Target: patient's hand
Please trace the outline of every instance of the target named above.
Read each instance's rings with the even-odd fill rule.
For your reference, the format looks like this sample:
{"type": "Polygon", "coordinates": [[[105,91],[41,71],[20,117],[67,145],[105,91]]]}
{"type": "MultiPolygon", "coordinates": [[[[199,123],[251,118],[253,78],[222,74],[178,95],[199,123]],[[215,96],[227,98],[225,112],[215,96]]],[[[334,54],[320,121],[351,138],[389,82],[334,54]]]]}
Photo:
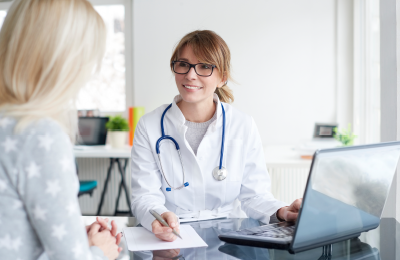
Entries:
{"type": "Polygon", "coordinates": [[[103,229],[102,231],[102,226],[98,223],[93,223],[88,233],[89,246],[96,246],[100,248],[103,252],[106,257],[111,260],[115,260],[118,256],[122,248],[120,249],[117,244],[117,238],[111,234],[111,232],[107,229],[103,229]]]}
{"type": "Polygon", "coordinates": [[[119,254],[122,250],[122,248],[118,246],[121,240],[122,234],[120,233],[116,236],[117,230],[117,225],[115,221],[111,221],[111,229],[108,228],[108,218],[104,219],[100,217],[97,217],[95,222],[88,226],[86,226],[86,230],[88,235],[89,245],[92,246],[98,246],[104,253],[110,259],[115,259],[119,254]],[[117,249],[117,255],[113,258],[109,257],[114,257],[115,251],[115,246],[117,249]],[[115,244],[110,244],[112,242],[115,244]]]}
{"type": "Polygon", "coordinates": [[[111,231],[108,227],[108,223],[109,219],[107,218],[104,219],[100,217],[96,217],[96,221],[94,222],[90,225],[86,226],[86,232],[88,233],[91,227],[95,224],[100,224],[101,228],[100,231],[105,230],[109,230],[113,236],[116,236],[117,230],[117,226],[115,222],[116,221],[111,221],[111,231]]]}
{"type": "Polygon", "coordinates": [[[298,199],[296,199],[290,206],[281,208],[277,211],[277,215],[278,219],[282,219],[286,221],[296,221],[298,216],[298,213],[301,207],[302,202],[302,198],[298,199]]]}

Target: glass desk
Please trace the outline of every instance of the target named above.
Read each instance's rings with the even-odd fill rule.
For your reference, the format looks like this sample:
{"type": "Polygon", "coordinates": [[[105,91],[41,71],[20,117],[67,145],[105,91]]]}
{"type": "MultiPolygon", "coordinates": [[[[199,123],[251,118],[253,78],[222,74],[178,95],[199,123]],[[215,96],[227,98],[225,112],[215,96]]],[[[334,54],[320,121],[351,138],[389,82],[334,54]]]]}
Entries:
{"type": "Polygon", "coordinates": [[[208,248],[198,248],[152,252],[148,251],[134,252],[125,252],[130,255],[125,258],[122,254],[119,259],[149,260],[182,259],[235,259],[256,260],[260,259],[273,260],[283,260],[288,259],[293,260],[308,259],[325,259],[368,260],[372,259],[393,260],[400,259],[400,223],[394,219],[388,219],[382,219],[379,227],[366,233],[362,233],[360,237],[333,244],[333,253],[331,258],[322,257],[322,248],[318,248],[306,251],[293,255],[285,251],[273,249],[260,248],[244,246],[240,246],[223,242],[218,239],[218,235],[224,232],[252,227],[260,225],[259,222],[252,219],[224,219],[189,223],[203,239],[208,244],[208,248]]]}

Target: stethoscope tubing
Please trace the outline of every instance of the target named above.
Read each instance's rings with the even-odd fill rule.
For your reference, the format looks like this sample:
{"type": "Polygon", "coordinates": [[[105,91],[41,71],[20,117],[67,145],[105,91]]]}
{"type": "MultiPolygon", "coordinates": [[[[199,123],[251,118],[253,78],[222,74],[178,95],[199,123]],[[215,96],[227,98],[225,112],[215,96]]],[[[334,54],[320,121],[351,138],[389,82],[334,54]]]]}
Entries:
{"type": "MultiPolygon", "coordinates": [[[[172,102],[164,111],[161,118],[161,132],[162,136],[157,140],[156,145],[156,151],[160,164],[161,171],[164,178],[169,187],[170,188],[166,188],[167,191],[183,189],[181,188],[185,187],[189,186],[189,183],[185,182],[185,175],[183,162],[181,154],[179,145],[175,139],[168,135],[165,135],[164,126],[163,122],[166,113],[172,106],[172,102]],[[173,188],[171,184],[168,181],[164,172],[161,161],[160,154],[160,142],[164,140],[168,140],[173,142],[174,143],[179,156],[182,168],[183,178],[183,185],[179,186],[180,187],[173,188]]],[[[219,168],[221,171],[223,159],[224,146],[225,134],[225,126],[226,122],[225,115],[225,111],[223,106],[221,102],[221,104],[223,117],[223,122],[222,139],[221,144],[220,159],[219,168]]]]}
{"type": "Polygon", "coordinates": [[[223,156],[224,147],[225,133],[225,111],[223,106],[221,102],[222,111],[223,115],[223,124],[222,139],[221,146],[220,157],[220,161],[219,168],[221,171],[222,166],[223,156]]]}

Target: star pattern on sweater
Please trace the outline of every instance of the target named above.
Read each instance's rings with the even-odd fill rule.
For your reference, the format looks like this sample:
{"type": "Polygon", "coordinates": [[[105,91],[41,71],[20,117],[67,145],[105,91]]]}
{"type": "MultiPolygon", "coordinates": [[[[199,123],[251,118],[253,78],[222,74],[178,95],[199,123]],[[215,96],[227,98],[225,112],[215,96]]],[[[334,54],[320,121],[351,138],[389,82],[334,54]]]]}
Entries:
{"type": "Polygon", "coordinates": [[[21,208],[22,208],[23,204],[20,200],[18,200],[14,201],[14,202],[13,206],[12,206],[14,210],[21,208]]]}
{"type": "Polygon", "coordinates": [[[67,231],[65,229],[65,225],[63,224],[59,225],[53,225],[52,228],[52,236],[57,238],[60,242],[63,238],[67,233],[67,231]]]}
{"type": "Polygon", "coordinates": [[[52,181],[47,181],[46,183],[47,187],[46,189],[46,193],[48,193],[52,195],[52,197],[55,197],[61,190],[60,183],[59,185],[59,180],[56,180],[52,181]]]}
{"type": "Polygon", "coordinates": [[[67,206],[66,209],[68,211],[68,215],[70,216],[77,212],[77,209],[76,204],[71,201],[67,206]]]}
{"type": "Polygon", "coordinates": [[[6,190],[7,186],[6,182],[5,181],[0,179],[0,192],[2,192],[6,190]]]}
{"type": "Polygon", "coordinates": [[[1,119],[0,120],[0,126],[4,129],[13,122],[8,118],[6,117],[1,119]]]}
{"type": "Polygon", "coordinates": [[[41,220],[46,221],[46,217],[47,211],[41,208],[40,206],[36,205],[34,209],[33,210],[33,214],[35,219],[37,220],[41,220]]]}
{"type": "Polygon", "coordinates": [[[71,169],[73,165],[73,162],[68,157],[64,157],[63,159],[59,161],[61,165],[63,173],[64,172],[65,172],[71,169]]]}
{"type": "Polygon", "coordinates": [[[3,237],[0,237],[0,248],[5,248],[9,250],[12,250],[17,251],[20,247],[22,243],[22,241],[20,237],[16,237],[15,239],[11,239],[11,236],[8,234],[3,237]]]}
{"type": "Polygon", "coordinates": [[[82,243],[77,242],[73,248],[72,249],[73,254],[74,252],[74,257],[77,259],[79,259],[79,257],[83,252],[83,250],[82,243]]]}
{"type": "Polygon", "coordinates": [[[9,137],[7,137],[5,141],[2,144],[2,145],[4,148],[7,154],[8,153],[11,151],[15,151],[17,150],[16,143],[17,145],[17,140],[14,140],[9,137]]]}
{"type": "Polygon", "coordinates": [[[39,147],[43,147],[46,151],[50,151],[51,147],[51,146],[54,142],[54,139],[50,137],[51,136],[47,133],[43,136],[38,136],[39,143],[39,147]]]}
{"type": "Polygon", "coordinates": [[[26,172],[27,170],[28,175],[28,179],[30,179],[34,177],[39,177],[41,176],[40,171],[40,166],[39,166],[34,162],[32,161],[29,166],[30,167],[25,168],[26,172]]]}

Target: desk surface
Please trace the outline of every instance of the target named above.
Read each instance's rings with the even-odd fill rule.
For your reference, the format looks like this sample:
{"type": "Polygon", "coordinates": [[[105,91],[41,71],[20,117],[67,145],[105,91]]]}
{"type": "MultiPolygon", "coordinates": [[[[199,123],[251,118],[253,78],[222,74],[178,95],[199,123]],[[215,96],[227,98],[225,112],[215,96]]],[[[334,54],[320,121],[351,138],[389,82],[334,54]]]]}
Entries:
{"type": "Polygon", "coordinates": [[[75,146],[74,149],[74,154],[76,158],[130,158],[131,154],[131,147],[127,146],[123,148],[119,149],[115,149],[110,147],[111,146],[75,146]]]}
{"type": "MultiPolygon", "coordinates": [[[[202,248],[182,249],[179,254],[185,257],[180,259],[248,259],[257,260],[261,259],[270,260],[292,260],[313,259],[317,260],[322,254],[322,248],[318,248],[299,253],[294,255],[282,250],[259,248],[235,245],[223,242],[218,239],[218,234],[232,230],[237,230],[253,226],[256,221],[251,219],[225,219],[219,220],[190,223],[208,245],[208,248],[202,248]]],[[[400,223],[393,219],[382,219],[381,224],[377,229],[362,233],[360,237],[333,244],[333,255],[332,259],[373,260],[391,260],[400,259],[400,223]]],[[[153,259],[153,252],[146,251],[131,253],[131,259],[143,259],[141,260],[153,259]]],[[[154,256],[162,254],[164,252],[155,252],[154,256]]],[[[172,259],[170,257],[162,259],[172,259]]]]}
{"type": "MultiPolygon", "coordinates": [[[[312,160],[307,160],[301,159],[298,153],[293,150],[291,146],[269,146],[264,148],[265,158],[268,166],[272,167],[277,166],[285,166],[302,167],[309,168],[312,160]]],[[[75,157],[80,158],[130,158],[132,148],[129,145],[121,149],[115,149],[108,146],[75,146],[74,151],[75,157]]]]}

